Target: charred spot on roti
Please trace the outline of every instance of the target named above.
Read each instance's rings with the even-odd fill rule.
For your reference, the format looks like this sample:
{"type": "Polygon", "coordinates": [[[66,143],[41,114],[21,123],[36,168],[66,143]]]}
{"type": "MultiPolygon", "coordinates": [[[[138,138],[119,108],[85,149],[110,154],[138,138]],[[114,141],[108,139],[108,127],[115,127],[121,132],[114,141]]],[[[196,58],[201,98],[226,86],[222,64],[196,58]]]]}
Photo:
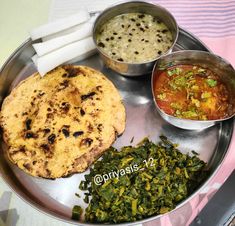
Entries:
{"type": "Polygon", "coordinates": [[[45,92],[41,91],[40,91],[37,96],[39,98],[43,96],[44,94],[45,96],[45,92]]]}
{"type": "Polygon", "coordinates": [[[98,124],[97,128],[99,132],[101,132],[103,128],[103,125],[102,124],[98,124]]]}
{"type": "Polygon", "coordinates": [[[49,177],[50,177],[51,173],[52,172],[48,169],[46,169],[46,176],[49,177]]]}
{"type": "Polygon", "coordinates": [[[55,134],[51,134],[50,136],[49,134],[48,140],[49,144],[53,144],[55,142],[56,136],[55,134]]]}
{"type": "Polygon", "coordinates": [[[25,122],[26,130],[31,130],[31,127],[32,119],[28,118],[28,120],[27,118],[25,122]]]}
{"type": "Polygon", "coordinates": [[[84,134],[84,132],[82,131],[77,131],[73,133],[73,135],[75,138],[84,134]]]}
{"type": "Polygon", "coordinates": [[[96,87],[97,91],[101,92],[102,93],[103,92],[102,87],[101,85],[97,86],[96,87]]]}
{"type": "Polygon", "coordinates": [[[85,112],[81,107],[80,112],[81,116],[84,116],[85,114],[85,112]]]}
{"type": "Polygon", "coordinates": [[[50,131],[50,128],[46,128],[42,131],[46,134],[50,133],[51,129],[50,131]]]}
{"type": "Polygon", "coordinates": [[[91,123],[88,123],[87,129],[89,133],[90,131],[90,134],[93,130],[93,125],[92,127],[91,123]]]}
{"type": "Polygon", "coordinates": [[[83,70],[79,68],[76,68],[71,65],[65,65],[64,67],[63,65],[63,70],[64,68],[67,73],[64,73],[67,75],[63,77],[65,77],[72,78],[77,76],[83,74],[83,70]]]}
{"type": "Polygon", "coordinates": [[[60,109],[61,109],[63,113],[67,113],[68,112],[70,108],[70,104],[66,102],[62,102],[61,107],[60,105],[60,109]]]}
{"type": "Polygon", "coordinates": [[[64,128],[63,127],[62,132],[66,138],[69,137],[70,133],[68,129],[64,128]]]}
{"type": "Polygon", "coordinates": [[[94,139],[88,138],[84,138],[86,139],[82,139],[80,143],[80,146],[88,146],[88,147],[92,144],[93,140],[94,139]]]}
{"type": "Polygon", "coordinates": [[[47,144],[43,144],[39,147],[43,149],[42,150],[46,153],[50,151],[50,146],[47,144]]]}
{"type": "Polygon", "coordinates": [[[68,76],[67,75],[69,74],[66,73],[62,74],[63,79],[64,78],[68,76]]]}
{"type": "Polygon", "coordinates": [[[17,154],[18,153],[26,153],[26,151],[25,146],[20,146],[19,149],[15,150],[12,150],[10,154],[13,155],[17,154]]]}
{"type": "Polygon", "coordinates": [[[24,163],[23,166],[28,170],[32,169],[31,168],[31,165],[28,163],[24,163]]]}
{"type": "Polygon", "coordinates": [[[38,137],[38,135],[30,131],[25,133],[25,138],[28,139],[34,138],[34,139],[38,137]]]}
{"type": "Polygon", "coordinates": [[[52,113],[47,113],[46,116],[47,119],[53,119],[54,118],[54,114],[52,113]]]}
{"type": "Polygon", "coordinates": [[[59,82],[58,91],[60,91],[66,89],[69,85],[69,81],[67,80],[63,80],[60,84],[59,82]]]}
{"type": "Polygon", "coordinates": [[[81,100],[83,101],[87,99],[91,99],[96,93],[94,92],[90,92],[90,93],[83,95],[81,95],[81,100]]]}

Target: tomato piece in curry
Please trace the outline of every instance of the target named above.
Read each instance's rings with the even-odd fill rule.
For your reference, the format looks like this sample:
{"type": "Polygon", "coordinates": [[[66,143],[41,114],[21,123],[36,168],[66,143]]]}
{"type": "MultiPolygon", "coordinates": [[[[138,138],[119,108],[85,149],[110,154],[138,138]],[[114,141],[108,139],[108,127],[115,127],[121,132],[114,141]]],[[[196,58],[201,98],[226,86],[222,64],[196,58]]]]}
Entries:
{"type": "Polygon", "coordinates": [[[208,69],[197,66],[189,65],[178,65],[159,72],[158,70],[154,86],[154,92],[157,104],[161,110],[170,115],[181,118],[196,120],[213,120],[225,118],[228,116],[229,100],[229,93],[225,86],[219,79],[218,75],[208,69]]]}

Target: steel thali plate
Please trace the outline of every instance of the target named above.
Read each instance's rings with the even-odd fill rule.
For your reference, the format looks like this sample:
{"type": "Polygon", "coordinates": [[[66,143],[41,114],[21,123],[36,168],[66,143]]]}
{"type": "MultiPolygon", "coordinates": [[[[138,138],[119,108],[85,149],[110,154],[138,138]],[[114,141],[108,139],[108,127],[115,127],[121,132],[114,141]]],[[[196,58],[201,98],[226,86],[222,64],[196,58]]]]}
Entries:
{"type": "MultiPolygon", "coordinates": [[[[170,125],[162,119],[155,109],[153,98],[151,92],[151,75],[140,77],[131,78],[122,76],[104,66],[97,53],[91,56],[84,56],[84,60],[74,63],[80,65],[86,65],[101,71],[112,81],[119,91],[123,99],[127,114],[126,125],[126,129],[123,135],[117,139],[113,146],[119,148],[129,144],[134,136],[133,146],[146,136],[155,142],[159,141],[159,135],[164,134],[172,141],[179,144],[179,149],[185,153],[194,150],[200,154],[199,157],[208,163],[209,172],[206,181],[189,197],[177,206],[174,211],[183,206],[211,180],[221,165],[228,150],[233,131],[234,123],[233,119],[228,120],[207,129],[200,131],[188,131],[176,128],[170,125]]],[[[79,224],[71,219],[71,210],[74,205],[80,205],[85,207],[82,198],[76,198],[75,193],[79,191],[78,186],[86,173],[76,174],[68,178],[63,178],[54,180],[50,180],[32,177],[8,162],[4,157],[4,144],[1,140],[0,159],[0,172],[4,180],[18,195],[35,208],[45,213],[64,221],[74,224],[79,224]]],[[[14,87],[23,79],[29,76],[36,71],[35,65],[31,62],[31,58],[35,53],[32,47],[32,42],[29,39],[14,52],[3,66],[0,72],[0,98],[1,102],[9,92],[14,87]]],[[[195,50],[211,51],[193,35],[180,28],[179,38],[173,51],[186,49],[195,50]]],[[[161,216],[153,216],[153,217],[137,222],[122,224],[123,225],[129,225],[141,223],[159,218],[161,216]]],[[[93,225],[88,223],[80,222],[83,225],[93,225]]]]}

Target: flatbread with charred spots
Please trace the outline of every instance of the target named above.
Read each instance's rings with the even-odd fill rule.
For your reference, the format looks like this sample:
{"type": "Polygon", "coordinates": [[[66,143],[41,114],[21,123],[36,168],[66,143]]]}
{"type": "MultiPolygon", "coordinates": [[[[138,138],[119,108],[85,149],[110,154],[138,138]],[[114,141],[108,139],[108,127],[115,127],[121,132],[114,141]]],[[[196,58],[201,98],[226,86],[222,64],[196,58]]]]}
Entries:
{"type": "Polygon", "coordinates": [[[125,109],[120,94],[111,81],[110,81],[100,72],[89,67],[68,65],[59,67],[46,74],[42,79],[38,73],[36,73],[26,79],[13,89],[9,96],[5,98],[1,111],[1,125],[3,129],[3,136],[5,141],[8,146],[6,153],[10,161],[29,174],[33,176],[48,178],[55,178],[64,177],[79,172],[85,171],[95,160],[101,156],[104,151],[112,145],[118,135],[122,134],[125,128],[125,109]]]}

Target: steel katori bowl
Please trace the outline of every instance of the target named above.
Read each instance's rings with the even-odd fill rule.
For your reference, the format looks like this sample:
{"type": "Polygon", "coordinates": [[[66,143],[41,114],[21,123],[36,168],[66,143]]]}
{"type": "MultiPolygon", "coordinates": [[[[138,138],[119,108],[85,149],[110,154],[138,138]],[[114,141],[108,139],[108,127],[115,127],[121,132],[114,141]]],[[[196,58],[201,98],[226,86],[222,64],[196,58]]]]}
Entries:
{"type": "Polygon", "coordinates": [[[164,56],[159,59],[156,63],[153,70],[151,84],[152,92],[156,108],[159,113],[164,120],[173,125],[179,128],[190,130],[201,130],[212,126],[218,123],[233,117],[235,114],[235,71],[231,64],[221,57],[211,53],[202,51],[192,50],[184,50],[182,51],[178,51],[164,56]],[[155,95],[154,88],[156,82],[160,71],[166,70],[168,68],[177,65],[190,65],[199,66],[203,68],[206,68],[213,72],[218,76],[220,80],[226,87],[228,91],[229,95],[229,103],[231,107],[229,113],[228,117],[220,119],[214,120],[193,120],[175,117],[166,113],[158,106],[155,95]]]}
{"type": "Polygon", "coordinates": [[[171,52],[176,42],[178,37],[179,29],[175,19],[174,18],[171,13],[164,8],[162,6],[143,1],[130,1],[128,2],[123,2],[110,7],[103,11],[97,18],[94,24],[93,31],[93,39],[97,49],[106,66],[123,75],[128,76],[138,76],[147,74],[151,72],[153,68],[155,61],[159,59],[163,55],[171,52]],[[156,18],[162,21],[168,28],[172,35],[172,43],[169,49],[165,52],[153,59],[149,61],[145,61],[136,63],[122,62],[114,59],[103,51],[101,47],[98,46],[97,39],[97,34],[99,34],[101,27],[109,20],[116,16],[127,13],[141,13],[151,15],[156,18]]]}

